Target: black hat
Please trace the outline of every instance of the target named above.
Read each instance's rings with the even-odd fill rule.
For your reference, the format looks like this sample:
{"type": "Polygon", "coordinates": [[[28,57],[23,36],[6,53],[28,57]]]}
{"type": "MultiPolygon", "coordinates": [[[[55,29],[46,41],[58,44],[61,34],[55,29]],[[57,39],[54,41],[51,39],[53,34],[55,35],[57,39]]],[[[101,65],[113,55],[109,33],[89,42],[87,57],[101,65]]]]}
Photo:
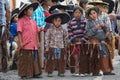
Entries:
{"type": "Polygon", "coordinates": [[[97,4],[109,5],[108,3],[104,2],[101,0],[93,0],[93,2],[89,2],[90,5],[99,5],[97,4]]]}
{"type": "Polygon", "coordinates": [[[19,8],[17,8],[13,10],[11,16],[11,21],[17,14],[18,16],[19,10],[19,8]]]}
{"type": "Polygon", "coordinates": [[[110,0],[103,0],[101,1],[105,2],[109,4],[109,9],[108,13],[111,13],[113,11],[114,7],[114,1],[110,0]]]}
{"type": "Polygon", "coordinates": [[[58,9],[56,9],[52,11],[52,15],[46,18],[45,21],[51,23],[52,23],[52,21],[56,16],[57,18],[57,16],[61,18],[62,20],[61,24],[63,24],[67,23],[70,19],[70,17],[68,13],[62,12],[58,9]]]}
{"type": "Polygon", "coordinates": [[[35,10],[38,6],[39,5],[38,2],[34,2],[34,3],[29,2],[25,3],[21,2],[20,8],[19,9],[19,13],[18,18],[20,18],[25,14],[22,12],[25,12],[23,11],[29,7],[33,7],[33,10],[35,10]]]}
{"type": "Polygon", "coordinates": [[[50,13],[57,8],[58,9],[67,9],[69,7],[66,5],[58,4],[56,5],[51,7],[49,10],[50,13]]]}

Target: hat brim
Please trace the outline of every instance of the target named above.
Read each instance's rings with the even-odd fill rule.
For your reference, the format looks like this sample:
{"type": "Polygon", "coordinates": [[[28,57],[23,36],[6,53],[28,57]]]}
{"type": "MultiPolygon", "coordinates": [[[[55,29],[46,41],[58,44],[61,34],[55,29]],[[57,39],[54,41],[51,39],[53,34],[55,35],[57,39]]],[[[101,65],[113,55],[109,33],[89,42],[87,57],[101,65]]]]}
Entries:
{"type": "Polygon", "coordinates": [[[54,5],[56,6],[52,6],[49,10],[50,13],[57,8],[58,9],[67,9],[68,7],[69,6],[61,5],[54,5]]]}
{"type": "Polygon", "coordinates": [[[19,8],[17,8],[12,11],[11,20],[10,21],[16,16],[17,16],[19,12],[19,8]]]}
{"type": "Polygon", "coordinates": [[[88,4],[92,5],[96,5],[95,6],[99,4],[108,5],[110,5],[108,3],[104,2],[89,2],[88,4]]]}
{"type": "Polygon", "coordinates": [[[35,11],[39,4],[40,3],[36,2],[34,3],[33,3],[22,8],[20,11],[18,15],[18,18],[20,18],[25,14],[23,13],[25,9],[29,7],[33,7],[33,11],[35,11]]]}
{"type": "Polygon", "coordinates": [[[63,24],[67,23],[70,19],[70,18],[69,14],[65,13],[60,13],[58,14],[53,14],[45,19],[46,22],[51,23],[52,23],[52,21],[55,17],[59,16],[62,20],[61,24],[63,24]]]}

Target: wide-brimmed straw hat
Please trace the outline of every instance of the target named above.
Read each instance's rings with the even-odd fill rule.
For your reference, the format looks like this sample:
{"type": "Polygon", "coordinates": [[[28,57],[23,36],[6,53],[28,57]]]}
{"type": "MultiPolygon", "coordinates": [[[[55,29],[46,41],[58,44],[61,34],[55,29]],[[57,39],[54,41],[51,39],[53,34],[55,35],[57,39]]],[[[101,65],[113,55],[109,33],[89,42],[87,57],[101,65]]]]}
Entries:
{"type": "Polygon", "coordinates": [[[22,1],[19,9],[19,13],[18,18],[21,18],[24,14],[24,10],[28,8],[29,7],[33,7],[33,11],[34,10],[38,7],[39,3],[37,2],[32,3],[30,2],[24,3],[22,1]]]}
{"type": "Polygon", "coordinates": [[[109,5],[108,4],[109,9],[108,13],[111,13],[113,11],[114,7],[114,1],[110,0],[101,0],[104,2],[108,3],[109,5]]]}
{"type": "Polygon", "coordinates": [[[19,8],[17,8],[13,10],[11,16],[11,20],[16,16],[17,16],[19,12],[19,8]]]}
{"type": "Polygon", "coordinates": [[[90,5],[96,5],[100,4],[105,5],[110,5],[108,3],[104,2],[101,0],[94,0],[93,2],[89,2],[90,5]]]}
{"type": "Polygon", "coordinates": [[[48,17],[44,20],[47,22],[52,23],[52,20],[56,17],[60,17],[62,20],[61,24],[63,24],[67,23],[70,19],[70,15],[68,13],[62,12],[58,9],[56,8],[57,9],[53,10],[51,16],[48,17]]]}

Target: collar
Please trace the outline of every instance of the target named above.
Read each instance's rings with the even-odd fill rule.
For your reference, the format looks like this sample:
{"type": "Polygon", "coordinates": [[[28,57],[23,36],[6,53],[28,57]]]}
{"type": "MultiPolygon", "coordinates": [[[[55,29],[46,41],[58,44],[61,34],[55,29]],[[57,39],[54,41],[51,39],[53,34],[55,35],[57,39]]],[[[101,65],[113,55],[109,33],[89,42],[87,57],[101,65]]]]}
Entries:
{"type": "Polygon", "coordinates": [[[31,20],[31,17],[25,16],[22,17],[25,18],[27,20],[31,20]]]}

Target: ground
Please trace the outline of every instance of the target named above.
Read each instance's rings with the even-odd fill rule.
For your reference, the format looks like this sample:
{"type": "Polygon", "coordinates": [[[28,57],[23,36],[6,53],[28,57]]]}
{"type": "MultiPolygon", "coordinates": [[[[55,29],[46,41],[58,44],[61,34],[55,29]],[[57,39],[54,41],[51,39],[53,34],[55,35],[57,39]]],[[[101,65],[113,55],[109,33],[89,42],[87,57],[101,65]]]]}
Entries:
{"type": "MultiPolygon", "coordinates": [[[[75,77],[71,75],[73,74],[70,74],[69,70],[66,71],[65,76],[66,77],[59,77],[57,76],[57,72],[56,70],[53,74],[53,77],[47,77],[47,75],[44,71],[43,69],[43,73],[42,77],[44,78],[35,79],[33,78],[28,80],[120,80],[120,56],[116,54],[118,53],[117,52],[116,50],[115,54],[116,52],[115,57],[113,60],[114,69],[113,71],[116,75],[109,76],[111,75],[107,76],[99,76],[93,77],[93,76],[79,77],[75,77]]],[[[17,70],[10,70],[12,71],[8,71],[7,73],[1,73],[0,71],[0,80],[22,80],[17,74],[17,70]]]]}

